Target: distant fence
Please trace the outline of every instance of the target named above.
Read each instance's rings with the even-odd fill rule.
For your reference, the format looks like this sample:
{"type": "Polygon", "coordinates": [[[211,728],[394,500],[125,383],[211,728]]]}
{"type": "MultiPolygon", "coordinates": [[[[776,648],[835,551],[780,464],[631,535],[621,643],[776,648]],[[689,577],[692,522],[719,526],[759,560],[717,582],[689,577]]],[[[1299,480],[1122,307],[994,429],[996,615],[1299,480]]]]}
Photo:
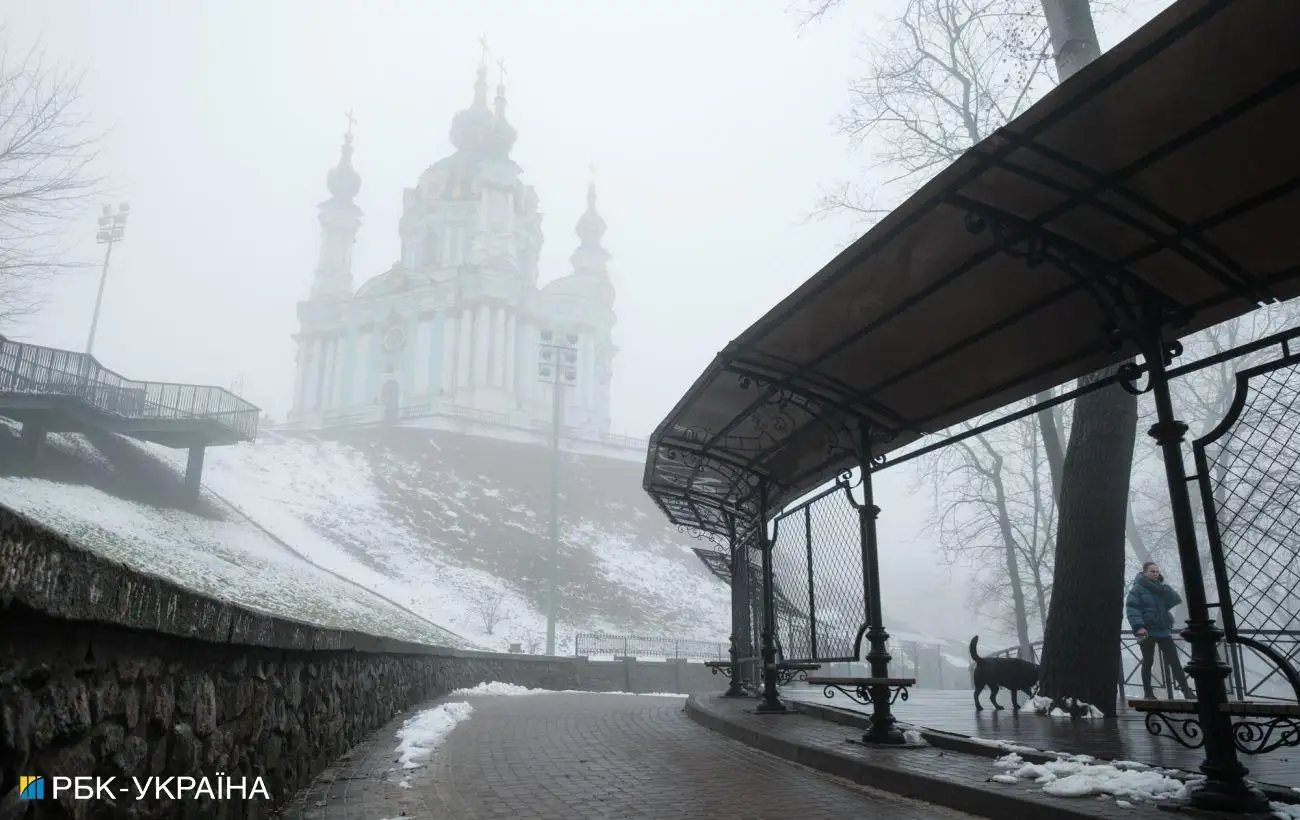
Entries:
{"type": "Polygon", "coordinates": [[[675,638],[609,634],[603,633],[578,633],[575,637],[575,655],[581,657],[602,657],[607,656],[645,658],[686,658],[694,660],[728,660],[730,647],[727,643],[675,638]]]}

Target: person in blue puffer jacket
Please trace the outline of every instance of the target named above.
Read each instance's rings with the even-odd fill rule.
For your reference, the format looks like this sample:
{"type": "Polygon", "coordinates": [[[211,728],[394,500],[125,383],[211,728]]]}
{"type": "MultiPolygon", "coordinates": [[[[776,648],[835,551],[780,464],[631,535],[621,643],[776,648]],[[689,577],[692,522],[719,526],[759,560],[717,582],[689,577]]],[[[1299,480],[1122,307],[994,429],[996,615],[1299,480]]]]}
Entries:
{"type": "Polygon", "coordinates": [[[1157,645],[1175,681],[1185,698],[1193,699],[1173,638],[1174,617],[1171,610],[1182,602],[1181,596],[1171,587],[1165,583],[1158,564],[1147,561],[1135,579],[1126,597],[1126,616],[1141,645],[1141,677],[1145,699],[1155,699],[1152,684],[1152,669],[1157,645]]]}

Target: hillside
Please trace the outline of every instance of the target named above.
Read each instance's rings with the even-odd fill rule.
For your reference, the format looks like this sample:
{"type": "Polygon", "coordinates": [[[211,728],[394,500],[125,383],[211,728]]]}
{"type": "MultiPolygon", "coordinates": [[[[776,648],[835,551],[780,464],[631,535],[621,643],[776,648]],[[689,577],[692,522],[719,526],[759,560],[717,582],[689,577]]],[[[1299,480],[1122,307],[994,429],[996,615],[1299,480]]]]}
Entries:
{"type": "MultiPolygon", "coordinates": [[[[245,606],[314,623],[434,642],[502,649],[516,641],[535,651],[544,637],[549,513],[549,452],[543,448],[415,429],[372,428],[322,436],[267,433],[255,444],[209,449],[201,504],[186,503],[178,491],[186,454],[109,435],[52,435],[44,462],[34,466],[17,455],[15,428],[0,428],[0,503],[52,527],[103,555],[245,606]]],[[[639,463],[566,455],[562,466],[559,651],[565,652],[574,632],[602,630],[718,639],[727,633],[727,588],[713,579],[641,491],[639,463]]]]}

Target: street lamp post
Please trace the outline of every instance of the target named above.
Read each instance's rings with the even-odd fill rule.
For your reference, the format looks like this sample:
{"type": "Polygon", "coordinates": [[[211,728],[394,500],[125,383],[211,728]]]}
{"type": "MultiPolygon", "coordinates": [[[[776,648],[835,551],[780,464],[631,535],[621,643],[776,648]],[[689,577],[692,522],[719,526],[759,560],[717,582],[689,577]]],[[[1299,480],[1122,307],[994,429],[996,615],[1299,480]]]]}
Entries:
{"type": "Polygon", "coordinates": [[[538,376],[541,382],[551,385],[552,397],[551,463],[551,500],[550,553],[548,567],[546,655],[551,656],[555,654],[557,564],[559,552],[560,525],[559,518],[560,434],[563,419],[563,388],[575,385],[577,377],[578,336],[570,332],[561,338],[551,331],[544,330],[540,332],[538,376]]]}
{"type": "Polygon", "coordinates": [[[92,355],[95,338],[112,250],[115,244],[124,238],[124,227],[130,212],[130,204],[122,203],[114,214],[110,205],[103,205],[102,215],[98,219],[99,227],[96,238],[97,242],[106,245],[106,249],[99,286],[86,348],[86,355],[92,355]]]}

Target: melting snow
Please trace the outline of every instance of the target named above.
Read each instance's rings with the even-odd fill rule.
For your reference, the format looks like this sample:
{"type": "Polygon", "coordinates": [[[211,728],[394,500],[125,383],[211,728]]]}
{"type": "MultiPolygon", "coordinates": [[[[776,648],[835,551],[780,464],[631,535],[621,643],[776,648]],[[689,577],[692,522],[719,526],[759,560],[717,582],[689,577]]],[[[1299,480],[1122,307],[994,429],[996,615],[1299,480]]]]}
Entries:
{"type": "Polygon", "coordinates": [[[664,697],[685,698],[688,694],[676,693],[640,693],[616,692],[600,692],[580,690],[551,690],[525,687],[514,684],[494,681],[480,683],[473,687],[455,690],[450,694],[457,696],[489,695],[494,696],[515,696],[549,694],[578,694],[640,696],[645,697],[664,697]]]}
{"type": "MultiPolygon", "coordinates": [[[[416,768],[432,755],[435,749],[460,722],[469,718],[473,711],[472,705],[464,702],[443,704],[421,712],[405,721],[397,733],[399,743],[396,749],[398,761],[404,769],[416,768]]],[[[409,788],[409,781],[404,780],[399,785],[409,788]]]]}
{"type": "Polygon", "coordinates": [[[1024,781],[1040,784],[1045,793],[1061,797],[1106,796],[1138,802],[1185,798],[1188,784],[1203,778],[1175,770],[1161,769],[1130,761],[1097,762],[1094,757],[1083,755],[1076,756],[1057,753],[1057,759],[1040,764],[1028,763],[1016,752],[997,758],[994,765],[1006,772],[991,778],[995,782],[1012,784],[1024,781]]]}

